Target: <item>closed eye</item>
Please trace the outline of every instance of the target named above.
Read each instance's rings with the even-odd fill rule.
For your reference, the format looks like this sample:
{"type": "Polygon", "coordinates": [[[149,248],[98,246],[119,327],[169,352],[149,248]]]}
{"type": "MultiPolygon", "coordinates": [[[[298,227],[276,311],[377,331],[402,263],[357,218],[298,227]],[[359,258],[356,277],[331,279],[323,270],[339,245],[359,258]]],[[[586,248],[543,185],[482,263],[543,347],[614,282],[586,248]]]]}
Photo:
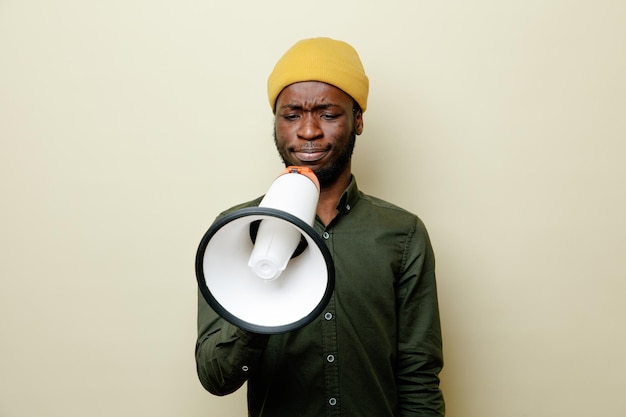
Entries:
{"type": "Polygon", "coordinates": [[[299,115],[297,114],[285,114],[281,116],[283,117],[282,118],[288,121],[294,121],[298,119],[299,117],[299,115]]]}
{"type": "Polygon", "coordinates": [[[340,116],[337,114],[332,114],[324,113],[320,115],[320,118],[324,119],[322,120],[327,120],[329,121],[337,119],[340,116]]]}

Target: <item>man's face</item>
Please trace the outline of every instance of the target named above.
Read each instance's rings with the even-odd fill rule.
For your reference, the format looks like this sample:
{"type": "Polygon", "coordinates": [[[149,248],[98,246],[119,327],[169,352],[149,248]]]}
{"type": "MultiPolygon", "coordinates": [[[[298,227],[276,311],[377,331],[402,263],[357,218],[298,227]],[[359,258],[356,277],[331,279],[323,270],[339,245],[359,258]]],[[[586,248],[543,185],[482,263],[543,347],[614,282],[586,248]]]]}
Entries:
{"type": "Polygon", "coordinates": [[[292,84],[285,88],[277,98],[274,136],[278,151],[286,166],[294,165],[310,167],[315,173],[322,187],[332,184],[341,176],[350,173],[350,162],[356,135],[361,134],[363,127],[362,115],[360,110],[353,111],[354,103],[351,97],[338,88],[321,82],[309,81],[292,84]]]}

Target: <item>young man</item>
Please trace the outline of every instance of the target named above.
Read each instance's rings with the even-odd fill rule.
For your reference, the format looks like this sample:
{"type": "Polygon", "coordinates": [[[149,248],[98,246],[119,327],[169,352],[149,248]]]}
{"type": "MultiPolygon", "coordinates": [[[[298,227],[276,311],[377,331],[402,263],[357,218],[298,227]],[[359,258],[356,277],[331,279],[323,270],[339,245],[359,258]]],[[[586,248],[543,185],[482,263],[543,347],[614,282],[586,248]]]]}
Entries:
{"type": "MultiPolygon", "coordinates": [[[[351,158],[356,136],[363,132],[363,114],[366,110],[369,82],[356,51],[346,43],[326,38],[314,38],[298,42],[279,60],[268,80],[269,101],[275,114],[275,144],[286,166],[295,165],[309,167],[314,171],[321,185],[320,196],[314,228],[323,238],[332,255],[336,273],[335,290],[324,312],[311,323],[296,331],[271,336],[251,333],[223,321],[199,295],[198,328],[196,359],[199,378],[205,388],[215,395],[229,394],[248,382],[249,416],[307,417],[336,416],[388,417],[396,416],[444,416],[444,403],[438,377],[443,365],[433,251],[424,225],[416,216],[396,206],[360,192],[351,171],[351,158]]],[[[235,208],[259,205],[260,198],[235,208]]]]}

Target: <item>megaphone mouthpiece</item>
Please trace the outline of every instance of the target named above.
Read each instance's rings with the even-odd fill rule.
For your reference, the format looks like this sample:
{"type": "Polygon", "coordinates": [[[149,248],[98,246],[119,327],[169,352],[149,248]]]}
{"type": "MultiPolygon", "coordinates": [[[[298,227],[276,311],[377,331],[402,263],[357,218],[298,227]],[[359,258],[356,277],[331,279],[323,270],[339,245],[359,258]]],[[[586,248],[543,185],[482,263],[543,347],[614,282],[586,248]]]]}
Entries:
{"type": "Polygon", "coordinates": [[[319,197],[320,187],[317,178],[311,169],[304,167],[296,167],[292,166],[285,169],[273,182],[260,203],[258,207],[266,207],[278,209],[293,214],[312,226],[315,216],[319,197]]]}
{"type": "MultiPolygon", "coordinates": [[[[319,194],[319,184],[314,174],[309,168],[292,166],[285,169],[274,181],[258,206],[279,209],[296,216],[312,227],[315,216],[319,194]]],[[[290,224],[278,219],[268,219],[261,222],[248,265],[256,275],[263,279],[276,279],[286,267],[298,245],[302,234],[290,224]]]]}

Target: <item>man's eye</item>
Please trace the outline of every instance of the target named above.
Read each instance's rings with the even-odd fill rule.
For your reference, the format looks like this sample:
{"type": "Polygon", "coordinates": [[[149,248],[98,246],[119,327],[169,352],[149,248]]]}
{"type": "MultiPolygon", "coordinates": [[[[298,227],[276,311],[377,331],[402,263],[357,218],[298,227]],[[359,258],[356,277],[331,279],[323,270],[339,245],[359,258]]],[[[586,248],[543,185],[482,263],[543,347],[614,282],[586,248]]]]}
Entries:
{"type": "Polygon", "coordinates": [[[293,121],[298,119],[298,115],[296,114],[286,114],[282,116],[284,119],[289,121],[293,121]]]}
{"type": "Polygon", "coordinates": [[[335,114],[331,114],[323,113],[320,117],[325,120],[333,120],[339,117],[339,116],[335,114]]]}

